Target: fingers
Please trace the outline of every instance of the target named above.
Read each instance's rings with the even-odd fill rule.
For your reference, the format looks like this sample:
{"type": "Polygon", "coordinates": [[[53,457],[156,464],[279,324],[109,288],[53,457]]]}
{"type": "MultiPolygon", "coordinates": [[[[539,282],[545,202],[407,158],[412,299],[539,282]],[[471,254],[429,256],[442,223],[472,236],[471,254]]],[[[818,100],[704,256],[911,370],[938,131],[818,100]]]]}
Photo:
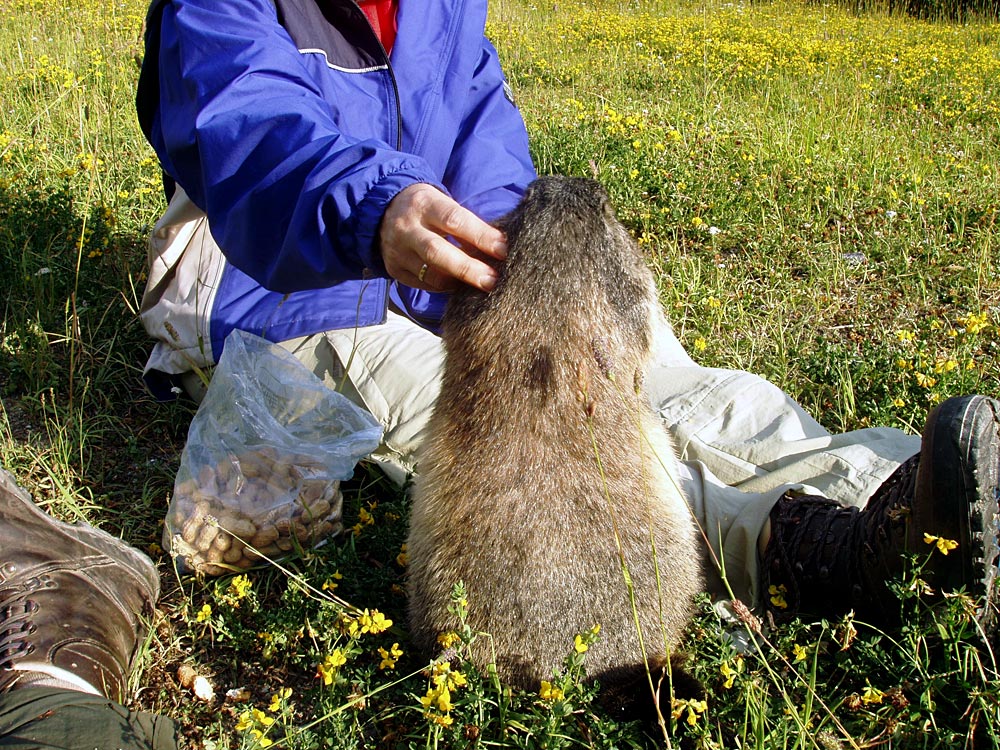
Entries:
{"type": "Polygon", "coordinates": [[[483,221],[473,213],[438,191],[431,203],[430,215],[438,220],[438,226],[444,234],[452,236],[460,242],[477,249],[498,260],[506,260],[507,252],[506,238],[501,231],[483,221]]]}
{"type": "Polygon", "coordinates": [[[484,221],[432,186],[418,183],[403,190],[388,204],[379,234],[384,264],[390,276],[407,285],[431,291],[449,291],[462,282],[488,292],[496,285],[497,273],[490,262],[506,258],[506,242],[504,234],[484,221]],[[449,241],[446,237],[453,237],[459,245],[449,241]]]}

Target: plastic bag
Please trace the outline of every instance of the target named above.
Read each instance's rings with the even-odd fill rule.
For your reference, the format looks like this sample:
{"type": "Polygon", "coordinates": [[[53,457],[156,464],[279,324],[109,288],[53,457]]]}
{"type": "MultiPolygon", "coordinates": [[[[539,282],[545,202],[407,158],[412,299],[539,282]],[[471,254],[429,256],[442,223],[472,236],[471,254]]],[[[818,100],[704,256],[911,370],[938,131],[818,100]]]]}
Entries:
{"type": "Polygon", "coordinates": [[[252,567],[264,556],[274,560],[294,549],[309,549],[342,530],[340,480],[349,479],[358,460],[372,452],[380,443],[382,430],[374,417],[328,387],[286,350],[250,333],[234,330],[228,337],[205,397],[191,423],[165,522],[163,545],[173,556],[179,571],[219,575],[252,567]]]}

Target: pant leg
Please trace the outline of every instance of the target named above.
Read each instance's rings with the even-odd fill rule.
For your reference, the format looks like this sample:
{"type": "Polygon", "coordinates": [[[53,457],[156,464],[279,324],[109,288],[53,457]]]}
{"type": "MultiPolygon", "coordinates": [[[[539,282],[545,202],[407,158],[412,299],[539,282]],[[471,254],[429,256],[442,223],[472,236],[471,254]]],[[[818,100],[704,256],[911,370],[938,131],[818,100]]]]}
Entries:
{"type": "MultiPolygon", "coordinates": [[[[847,504],[863,505],[872,492],[901,462],[919,450],[919,438],[889,428],[876,428],[832,436],[775,385],[749,373],[700,367],[690,359],[666,322],[661,322],[646,385],[654,409],[659,413],[681,460],[679,478],[694,514],[716,556],[724,563],[727,582],[737,597],[753,605],[758,597],[757,539],[773,505],[787,488],[822,493],[847,504]]],[[[319,376],[370,411],[385,427],[384,443],[375,456],[390,475],[400,483],[416,465],[416,455],[438,392],[444,351],[439,338],[391,311],[387,324],[355,330],[330,331],[283,344],[319,376]]],[[[710,575],[709,589],[714,595],[728,595],[720,577],[710,575]]]]}
{"type": "Polygon", "coordinates": [[[329,386],[338,390],[358,405],[368,410],[382,425],[384,431],[382,445],[372,456],[391,479],[401,486],[416,466],[417,450],[421,442],[439,390],[444,354],[440,338],[412,322],[409,318],[390,310],[385,325],[330,331],[281,343],[329,386]]]}
{"type": "Polygon", "coordinates": [[[668,325],[658,331],[657,356],[645,382],[651,401],[673,441],[687,478],[684,485],[694,512],[717,556],[724,553],[726,577],[737,597],[752,605],[759,601],[757,539],[774,503],[786,490],[795,489],[823,495],[847,505],[863,506],[874,491],[905,460],[920,451],[920,437],[889,428],[872,428],[832,435],[776,386],[751,373],[700,367],[677,352],[683,350],[668,325]]]}
{"type": "Polygon", "coordinates": [[[176,726],[166,717],[143,712],[133,712],[105,698],[71,690],[41,687],[25,687],[0,694],[0,748],[15,750],[177,750],[176,726]]]}

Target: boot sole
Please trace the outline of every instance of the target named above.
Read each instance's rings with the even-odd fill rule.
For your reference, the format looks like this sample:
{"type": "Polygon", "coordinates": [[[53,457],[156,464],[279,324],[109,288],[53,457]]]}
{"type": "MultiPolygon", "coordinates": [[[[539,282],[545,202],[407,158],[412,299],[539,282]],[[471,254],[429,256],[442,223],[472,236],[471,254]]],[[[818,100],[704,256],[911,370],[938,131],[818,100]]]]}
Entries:
{"type": "Polygon", "coordinates": [[[152,603],[159,599],[160,581],[156,568],[147,556],[118,538],[97,528],[83,524],[70,524],[59,520],[42,511],[35,503],[27,491],[20,487],[7,471],[0,468],[0,521],[16,525],[26,522],[48,526],[57,532],[92,548],[96,552],[109,558],[119,564],[141,583],[144,589],[150,593],[152,603]]]}
{"type": "Polygon", "coordinates": [[[958,541],[959,547],[950,554],[955,557],[940,566],[943,574],[936,579],[935,585],[946,590],[965,587],[966,593],[982,601],[976,617],[986,633],[991,634],[997,623],[997,562],[1000,551],[998,535],[1000,488],[1000,402],[983,396],[952,398],[942,403],[929,417],[923,438],[927,450],[921,457],[917,486],[919,492],[930,492],[929,499],[914,504],[915,547],[925,547],[922,536],[924,532],[958,541]]]}

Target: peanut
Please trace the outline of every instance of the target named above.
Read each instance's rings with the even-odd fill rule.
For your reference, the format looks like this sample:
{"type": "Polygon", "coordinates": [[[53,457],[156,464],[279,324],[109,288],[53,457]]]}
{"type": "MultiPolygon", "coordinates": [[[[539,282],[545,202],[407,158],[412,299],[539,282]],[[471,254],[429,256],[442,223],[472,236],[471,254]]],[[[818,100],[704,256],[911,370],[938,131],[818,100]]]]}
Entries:
{"type": "Polygon", "coordinates": [[[241,455],[222,460],[217,466],[199,468],[197,475],[177,484],[164,535],[165,542],[177,534],[192,551],[182,562],[191,568],[207,575],[223,575],[233,568],[244,569],[255,565],[261,557],[277,557],[300,547],[313,545],[342,530],[339,483],[323,478],[324,467],[312,456],[279,453],[273,446],[256,446],[241,455]]]}

